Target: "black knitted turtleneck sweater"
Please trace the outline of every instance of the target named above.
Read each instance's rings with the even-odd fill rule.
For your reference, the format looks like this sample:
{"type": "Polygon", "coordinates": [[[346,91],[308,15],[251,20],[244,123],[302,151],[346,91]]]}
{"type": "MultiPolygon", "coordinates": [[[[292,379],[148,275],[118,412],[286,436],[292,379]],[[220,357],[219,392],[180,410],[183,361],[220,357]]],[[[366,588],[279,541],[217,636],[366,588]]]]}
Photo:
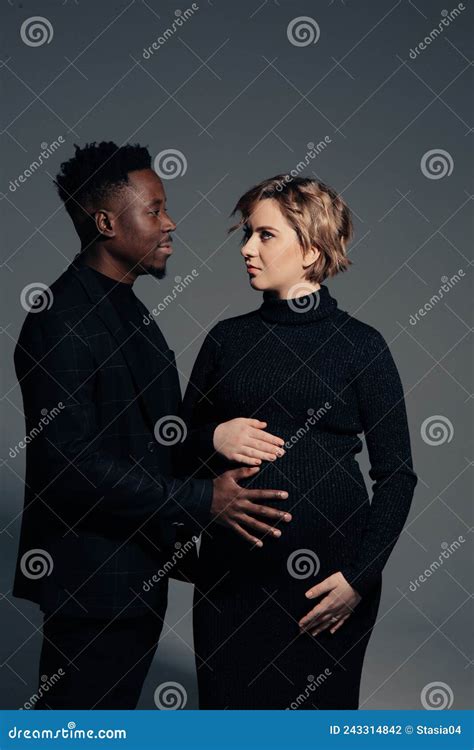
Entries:
{"type": "Polygon", "coordinates": [[[417,477],[413,471],[403,389],[387,343],[378,331],[341,310],[325,285],[316,292],[293,300],[279,300],[267,293],[259,310],[218,323],[208,334],[196,362],[184,400],[184,415],[189,431],[184,447],[183,471],[200,470],[201,476],[210,477],[231,466],[212,449],[212,435],[216,424],[238,417],[253,417],[267,422],[268,431],[286,440],[286,455],[272,462],[263,462],[259,472],[247,482],[253,487],[288,490],[289,498],[274,505],[292,511],[292,522],[282,524],[280,539],[266,538],[262,548],[252,548],[231,530],[213,523],[202,536],[194,603],[194,638],[201,709],[282,709],[290,707],[298,694],[304,694],[310,677],[329,671],[330,677],[297,708],[302,709],[357,709],[360,679],[365,650],[377,615],[381,590],[381,573],[407,517],[417,477]],[[332,636],[327,629],[315,637],[299,634],[298,621],[318,602],[304,597],[308,589],[339,570],[362,597],[350,616],[332,636]],[[361,433],[367,442],[373,491],[371,504],[356,456],[362,449],[361,433]]]}
{"type": "Polygon", "coordinates": [[[202,562],[225,568],[249,562],[252,568],[286,562],[291,550],[308,547],[316,552],[322,565],[317,580],[337,570],[364,596],[377,581],[406,521],[417,479],[413,470],[403,389],[393,357],[382,335],[375,329],[342,311],[324,283],[317,292],[293,300],[279,299],[265,292],[259,310],[220,322],[209,332],[197,359],[184,400],[184,415],[190,431],[185,447],[187,471],[202,466],[201,476],[209,476],[231,466],[213,454],[211,437],[216,424],[237,417],[252,417],[268,422],[268,431],[286,440],[286,455],[273,462],[264,462],[257,476],[249,482],[253,487],[287,489],[290,498],[283,504],[294,516],[291,524],[283,526],[281,540],[267,540],[263,549],[250,552],[244,542],[220,526],[212,530],[212,540],[206,534],[202,547],[202,562]],[[359,434],[364,433],[370,460],[370,478],[374,481],[371,504],[356,457],[363,447],[359,434]]]}

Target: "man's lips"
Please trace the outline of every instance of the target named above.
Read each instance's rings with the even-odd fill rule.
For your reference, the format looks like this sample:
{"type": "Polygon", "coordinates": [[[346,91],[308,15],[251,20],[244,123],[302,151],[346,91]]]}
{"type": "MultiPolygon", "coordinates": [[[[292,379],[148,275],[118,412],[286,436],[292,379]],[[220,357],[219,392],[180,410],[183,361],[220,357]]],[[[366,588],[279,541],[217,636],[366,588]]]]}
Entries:
{"type": "Polygon", "coordinates": [[[170,254],[173,252],[172,243],[172,241],[167,241],[169,242],[162,243],[157,246],[157,249],[164,251],[170,254]]]}

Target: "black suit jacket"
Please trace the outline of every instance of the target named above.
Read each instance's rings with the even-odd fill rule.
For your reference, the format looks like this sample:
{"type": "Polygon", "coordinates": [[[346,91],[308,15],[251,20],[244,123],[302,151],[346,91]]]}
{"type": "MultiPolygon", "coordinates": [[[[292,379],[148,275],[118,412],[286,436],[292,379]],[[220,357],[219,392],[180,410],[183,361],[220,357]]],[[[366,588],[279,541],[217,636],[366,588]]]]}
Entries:
{"type": "MultiPolygon", "coordinates": [[[[156,378],[147,388],[133,355],[133,347],[116,311],[93,272],[79,254],[50,288],[52,303],[40,312],[29,312],[23,324],[14,357],[17,376],[21,386],[26,423],[26,460],[25,499],[13,595],[37,602],[44,611],[71,616],[99,617],[134,616],[151,610],[165,612],[168,577],[178,554],[175,544],[177,525],[184,524],[188,540],[210,521],[209,511],[212,499],[212,482],[194,478],[177,479],[179,468],[175,466],[176,446],[155,438],[154,427],[161,416],[175,420],[181,410],[181,395],[174,353],[163,346],[163,338],[153,320],[143,330],[156,356],[156,378]]],[[[194,554],[181,547],[180,556],[194,554]]]]}

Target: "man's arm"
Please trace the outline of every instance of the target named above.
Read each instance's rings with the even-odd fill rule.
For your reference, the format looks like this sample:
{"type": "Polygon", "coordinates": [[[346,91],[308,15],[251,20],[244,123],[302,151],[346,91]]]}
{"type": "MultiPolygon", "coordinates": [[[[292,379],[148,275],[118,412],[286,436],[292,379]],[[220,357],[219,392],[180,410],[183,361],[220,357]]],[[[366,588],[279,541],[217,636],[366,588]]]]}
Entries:
{"type": "Polygon", "coordinates": [[[152,476],[131,457],[117,457],[107,450],[104,431],[100,427],[97,416],[99,374],[81,322],[74,324],[52,311],[44,313],[30,314],[15,352],[15,368],[22,389],[28,434],[36,426],[41,425],[41,429],[30,445],[41,480],[40,485],[48,503],[70,523],[92,510],[134,524],[147,521],[154,517],[157,521],[184,522],[196,534],[209,522],[213,491],[212,481],[187,478],[174,479],[156,474],[152,476]],[[43,417],[54,409],[54,415],[49,421],[43,417]]]}

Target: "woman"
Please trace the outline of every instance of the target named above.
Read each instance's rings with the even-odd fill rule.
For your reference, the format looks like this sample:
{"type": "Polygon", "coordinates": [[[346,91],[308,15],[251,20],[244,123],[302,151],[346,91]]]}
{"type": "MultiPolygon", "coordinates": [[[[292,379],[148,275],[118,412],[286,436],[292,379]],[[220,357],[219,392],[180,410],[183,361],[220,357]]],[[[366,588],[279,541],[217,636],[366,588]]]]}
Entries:
{"type": "Polygon", "coordinates": [[[346,248],[353,231],[348,205],[329,187],[312,179],[280,175],[251,188],[236,204],[243,233],[242,254],[252,288],[264,294],[260,309],[218,323],[209,333],[198,356],[184,400],[184,416],[190,433],[184,445],[186,469],[208,477],[239,464],[258,467],[246,482],[257,488],[277,486],[290,494],[280,507],[291,512],[292,522],[281,525],[281,533],[259,541],[258,521],[248,543],[225,528],[213,523],[202,536],[199,569],[195,588],[194,633],[200,704],[202,709],[358,709],[360,677],[365,652],[377,614],[381,590],[381,573],[406,520],[417,479],[413,469],[403,390],[397,370],[383,335],[341,309],[323,281],[349,268],[346,248]],[[371,504],[355,455],[362,450],[361,433],[365,433],[374,484],[371,504]]]}

